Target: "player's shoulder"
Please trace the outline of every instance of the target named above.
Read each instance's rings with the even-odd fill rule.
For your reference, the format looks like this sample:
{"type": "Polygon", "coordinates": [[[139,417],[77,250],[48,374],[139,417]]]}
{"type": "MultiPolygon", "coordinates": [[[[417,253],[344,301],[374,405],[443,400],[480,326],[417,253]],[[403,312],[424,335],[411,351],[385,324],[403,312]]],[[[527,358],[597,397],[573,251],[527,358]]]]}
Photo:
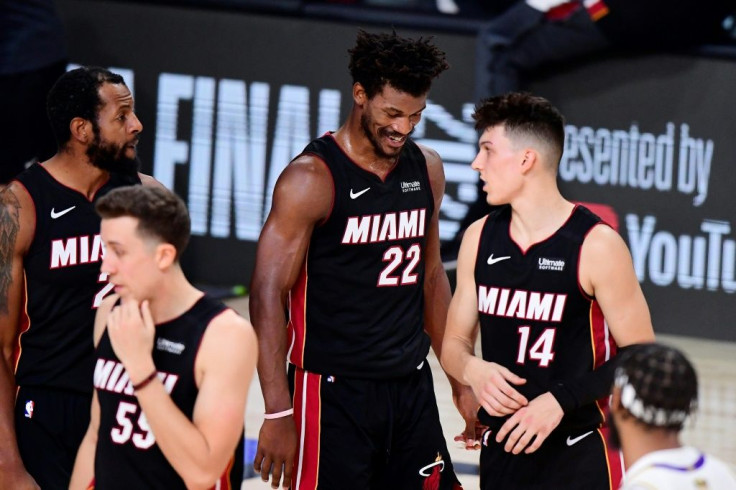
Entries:
{"type": "Polygon", "coordinates": [[[142,185],[147,186],[166,188],[163,184],[152,176],[147,174],[139,173],[138,175],[140,179],[142,185]]]}
{"type": "Polygon", "coordinates": [[[418,143],[414,142],[424,157],[427,165],[430,170],[435,169],[442,169],[442,160],[438,152],[432,148],[423,144],[418,143]]]}
{"type": "Polygon", "coordinates": [[[590,252],[597,254],[605,254],[627,250],[626,244],[618,232],[604,222],[600,221],[591,227],[585,236],[583,242],[583,246],[590,252]]]}
{"type": "Polygon", "coordinates": [[[35,232],[36,220],[35,204],[28,190],[19,181],[15,180],[0,189],[0,227],[4,230],[3,234],[8,237],[13,237],[16,249],[26,250],[29,246],[35,232]]]}
{"type": "Polygon", "coordinates": [[[231,339],[242,341],[246,341],[250,338],[255,336],[254,330],[250,322],[230,307],[227,307],[218,314],[212,318],[207,328],[207,332],[211,333],[221,341],[227,341],[231,339]]]}
{"type": "Polygon", "coordinates": [[[226,360],[226,362],[243,362],[242,356],[257,356],[257,340],[255,332],[250,322],[231,308],[226,308],[210,320],[205,331],[198,356],[199,362],[205,369],[209,363],[219,364],[226,360]]]}

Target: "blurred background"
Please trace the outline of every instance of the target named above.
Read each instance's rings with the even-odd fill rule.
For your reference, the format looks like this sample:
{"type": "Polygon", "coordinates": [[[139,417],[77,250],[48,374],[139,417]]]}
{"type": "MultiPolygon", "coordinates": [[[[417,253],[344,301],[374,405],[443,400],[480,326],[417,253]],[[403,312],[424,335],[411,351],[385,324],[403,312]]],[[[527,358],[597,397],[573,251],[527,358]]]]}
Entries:
{"type": "MultiPolygon", "coordinates": [[[[736,466],[736,390],[728,375],[736,365],[736,139],[736,34],[734,0],[669,1],[641,0],[576,1],[452,0],[158,0],[136,1],[80,0],[1,0],[0,11],[0,143],[4,149],[18,146],[16,162],[2,162],[5,181],[15,169],[49,156],[21,136],[40,133],[40,128],[17,132],[17,117],[39,121],[19,95],[34,85],[26,82],[28,76],[54,78],[68,65],[100,65],[122,74],[135,97],[136,111],[144,126],[139,148],[144,170],[186,199],[192,217],[193,239],[183,259],[185,271],[195,283],[222,297],[246,296],[260,230],[269,209],[273,185],[281,170],[313,138],[338,127],[352,106],[347,56],[357,30],[395,31],[409,37],[431,36],[446,53],[451,67],[433,86],[424,116],[413,137],[438,151],[445,163],[447,192],[442,205],[440,231],[450,279],[457,241],[467,220],[480,205],[476,174],[469,165],[475,155],[477,138],[470,116],[479,97],[511,88],[531,91],[550,99],[566,117],[566,145],[559,176],[563,194],[590,207],[618,230],[628,245],[658,333],[679,343],[717,380],[703,386],[715,416],[703,446],[736,466]]],[[[246,431],[251,439],[258,434],[258,391],[246,431]]],[[[460,429],[456,413],[447,435],[460,429]]],[[[245,302],[232,303],[245,314],[245,302]]],[[[476,458],[466,459],[472,473],[476,458]]]]}

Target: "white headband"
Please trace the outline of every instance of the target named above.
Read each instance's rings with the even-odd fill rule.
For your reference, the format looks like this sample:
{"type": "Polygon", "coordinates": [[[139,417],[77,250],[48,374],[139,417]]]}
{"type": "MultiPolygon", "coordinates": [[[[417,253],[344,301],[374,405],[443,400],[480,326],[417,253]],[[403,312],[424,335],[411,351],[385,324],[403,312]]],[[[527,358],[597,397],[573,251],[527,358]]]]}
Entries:
{"type": "Polygon", "coordinates": [[[621,399],[621,405],[629,411],[633,416],[649,425],[660,427],[670,426],[683,423],[688,416],[688,411],[682,410],[668,410],[646,405],[641,398],[639,398],[634,387],[629,381],[628,377],[620,367],[616,372],[614,384],[621,390],[620,401],[621,399]]]}

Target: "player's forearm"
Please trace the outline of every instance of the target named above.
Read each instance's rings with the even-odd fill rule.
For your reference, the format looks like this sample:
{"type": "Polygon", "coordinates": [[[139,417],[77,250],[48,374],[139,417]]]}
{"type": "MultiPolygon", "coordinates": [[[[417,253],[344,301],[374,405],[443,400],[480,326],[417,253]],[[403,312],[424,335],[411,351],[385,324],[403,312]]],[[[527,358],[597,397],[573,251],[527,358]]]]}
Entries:
{"type": "Polygon", "coordinates": [[[428,271],[425,278],[424,293],[424,297],[425,303],[424,307],[425,329],[430,337],[432,348],[439,360],[441,358],[448,310],[451,297],[451,292],[447,276],[442,267],[439,265],[428,271]]]}
{"type": "Polygon", "coordinates": [[[12,372],[8,367],[6,363],[2,362],[0,366],[0,474],[4,474],[7,469],[14,469],[23,466],[19,453],[16,440],[16,436],[14,428],[14,406],[16,390],[12,372]]]}
{"type": "Polygon", "coordinates": [[[90,483],[94,477],[94,462],[96,447],[96,434],[92,431],[88,430],[78,450],[69,487],[70,490],[85,490],[90,487],[90,483]]]}
{"type": "MultiPolygon", "coordinates": [[[[156,443],[167,460],[190,489],[210,489],[224,471],[232,451],[228,453],[219,452],[209,444],[204,435],[194,424],[174,403],[157,377],[152,382],[136,393],[140,405],[150,428],[156,439],[156,443]]],[[[242,416],[234,418],[242,423],[242,416]]]]}
{"type": "Polygon", "coordinates": [[[475,358],[471,344],[456,337],[447,337],[443,343],[443,350],[441,359],[441,364],[451,381],[455,380],[461,384],[470,385],[468,377],[468,365],[472,363],[475,358]]]}
{"type": "Polygon", "coordinates": [[[281,301],[263,298],[256,293],[251,297],[250,308],[251,319],[258,338],[259,355],[257,367],[260,384],[264,399],[265,409],[267,413],[279,412],[290,408],[292,404],[286,373],[287,341],[286,326],[286,318],[283,313],[285,305],[281,301]]]}

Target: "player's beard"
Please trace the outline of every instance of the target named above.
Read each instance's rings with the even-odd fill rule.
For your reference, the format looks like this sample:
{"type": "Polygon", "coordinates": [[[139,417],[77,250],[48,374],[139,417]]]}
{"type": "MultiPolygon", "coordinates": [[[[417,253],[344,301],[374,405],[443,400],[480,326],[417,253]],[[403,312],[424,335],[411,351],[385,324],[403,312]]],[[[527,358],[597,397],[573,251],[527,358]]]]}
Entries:
{"type": "Polygon", "coordinates": [[[96,132],[94,140],[86,150],[86,154],[93,165],[104,170],[129,176],[137,175],[140,168],[140,160],[136,151],[136,156],[132,158],[126,156],[126,145],[117,145],[102,140],[98,132],[96,132]]]}
{"type": "MultiPolygon", "coordinates": [[[[367,113],[363,113],[360,119],[361,129],[363,130],[364,134],[371,144],[376,155],[380,158],[390,159],[398,157],[404,147],[398,148],[392,153],[388,153],[384,150],[375,134],[370,130],[373,124],[373,120],[367,113]]],[[[385,135],[397,134],[382,128],[378,130],[385,135]]],[[[412,130],[407,137],[415,131],[412,128],[412,130]]]]}

